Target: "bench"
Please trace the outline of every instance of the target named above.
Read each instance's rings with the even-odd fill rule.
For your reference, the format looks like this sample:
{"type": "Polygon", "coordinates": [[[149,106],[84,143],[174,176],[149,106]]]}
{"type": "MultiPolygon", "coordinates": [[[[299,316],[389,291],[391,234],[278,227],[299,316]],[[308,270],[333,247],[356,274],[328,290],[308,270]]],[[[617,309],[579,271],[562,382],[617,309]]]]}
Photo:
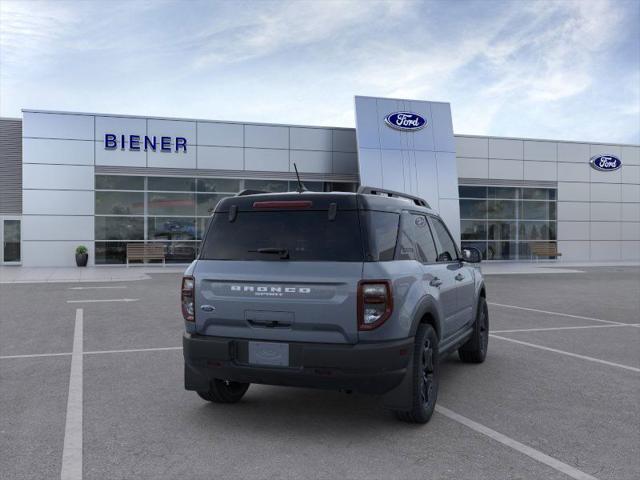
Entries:
{"type": "Polygon", "coordinates": [[[163,245],[154,245],[138,243],[129,243],[126,250],[127,260],[127,267],[130,261],[134,261],[138,260],[144,263],[150,260],[162,260],[163,265],[165,265],[165,250],[163,245]]]}
{"type": "Polygon", "coordinates": [[[531,245],[531,254],[536,256],[537,258],[542,257],[551,257],[556,258],[562,255],[557,249],[557,244],[552,242],[536,242],[531,245]]]}

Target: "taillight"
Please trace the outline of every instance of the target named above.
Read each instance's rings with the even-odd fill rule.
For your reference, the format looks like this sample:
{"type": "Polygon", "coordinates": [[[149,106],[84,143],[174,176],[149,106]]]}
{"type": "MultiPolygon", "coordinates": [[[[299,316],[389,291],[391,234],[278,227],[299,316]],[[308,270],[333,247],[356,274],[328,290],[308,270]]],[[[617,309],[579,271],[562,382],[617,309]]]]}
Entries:
{"type": "Polygon", "coordinates": [[[390,281],[386,280],[368,280],[359,282],[358,287],[358,330],[372,330],[378,327],[386,321],[391,315],[393,308],[391,285],[390,281]]]}
{"type": "Polygon", "coordinates": [[[189,276],[185,276],[182,280],[181,293],[181,301],[182,313],[185,321],[195,322],[194,292],[195,282],[193,277],[189,276]]]}

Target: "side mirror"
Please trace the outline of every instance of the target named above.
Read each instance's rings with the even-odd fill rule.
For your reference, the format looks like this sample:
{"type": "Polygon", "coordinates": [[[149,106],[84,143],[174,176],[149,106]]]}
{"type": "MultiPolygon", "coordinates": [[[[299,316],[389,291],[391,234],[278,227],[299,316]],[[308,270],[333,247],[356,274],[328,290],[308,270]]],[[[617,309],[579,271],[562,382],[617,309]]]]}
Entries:
{"type": "Polygon", "coordinates": [[[477,248],[471,247],[462,248],[462,252],[463,260],[470,263],[480,263],[482,258],[481,253],[477,248]]]}

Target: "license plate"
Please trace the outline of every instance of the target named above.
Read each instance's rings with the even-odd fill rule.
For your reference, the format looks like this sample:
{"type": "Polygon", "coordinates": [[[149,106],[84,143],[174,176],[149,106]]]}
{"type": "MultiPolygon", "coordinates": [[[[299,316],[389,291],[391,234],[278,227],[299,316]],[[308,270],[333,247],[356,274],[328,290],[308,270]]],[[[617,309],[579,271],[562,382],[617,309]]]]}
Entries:
{"type": "Polygon", "coordinates": [[[249,357],[249,363],[256,365],[285,366],[289,366],[289,344],[285,343],[259,342],[254,342],[250,341],[248,349],[249,357]]]}

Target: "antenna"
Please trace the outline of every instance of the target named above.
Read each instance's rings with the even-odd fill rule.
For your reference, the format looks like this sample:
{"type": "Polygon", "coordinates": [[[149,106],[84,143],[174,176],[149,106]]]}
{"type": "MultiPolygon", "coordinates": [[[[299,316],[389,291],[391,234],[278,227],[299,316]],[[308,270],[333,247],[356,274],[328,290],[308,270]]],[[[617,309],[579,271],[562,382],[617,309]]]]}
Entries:
{"type": "Polygon", "coordinates": [[[300,193],[304,193],[302,192],[308,191],[300,179],[300,178],[296,163],[295,162],[293,163],[297,179],[298,184],[298,188],[297,192],[300,193]]]}

